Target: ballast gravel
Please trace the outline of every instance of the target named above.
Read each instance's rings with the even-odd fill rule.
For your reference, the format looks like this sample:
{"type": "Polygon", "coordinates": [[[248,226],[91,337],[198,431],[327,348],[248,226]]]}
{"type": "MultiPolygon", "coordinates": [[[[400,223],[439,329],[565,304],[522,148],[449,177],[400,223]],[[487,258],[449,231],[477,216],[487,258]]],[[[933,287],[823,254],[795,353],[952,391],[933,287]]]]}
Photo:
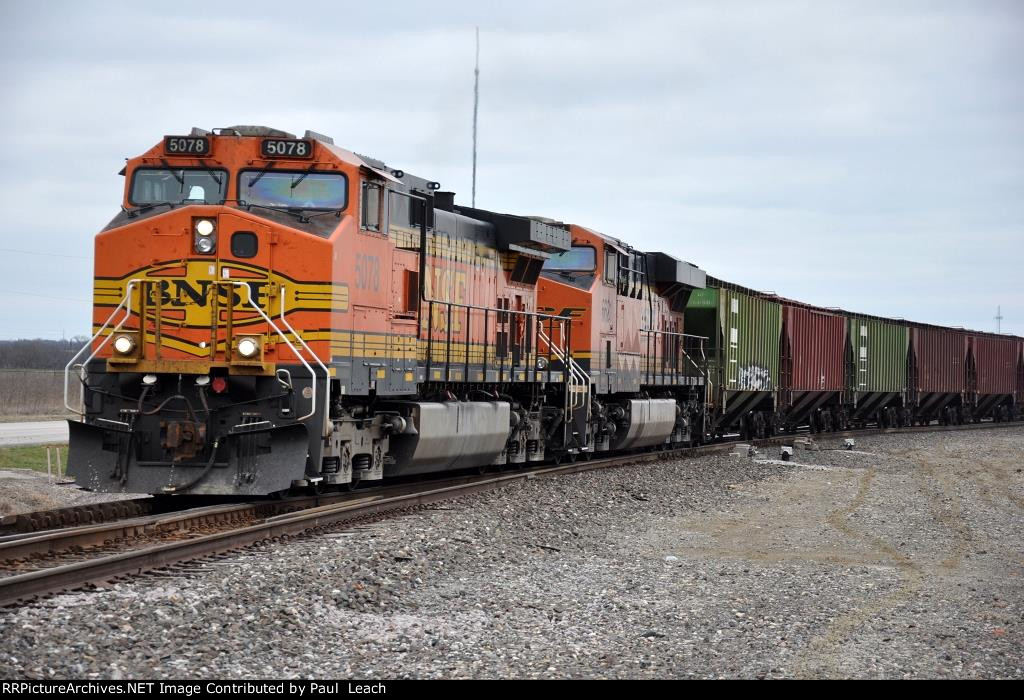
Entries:
{"type": "Polygon", "coordinates": [[[116,494],[94,493],[80,489],[66,478],[60,480],[43,474],[25,469],[0,469],[0,516],[5,516],[29,512],[144,497],[140,494],[116,494]]]}
{"type": "Polygon", "coordinates": [[[361,678],[970,677],[1024,677],[1024,427],[989,430],[859,438],[855,450],[839,451],[837,442],[818,441],[823,451],[798,450],[784,463],[775,448],[753,457],[710,457],[617,468],[554,478],[537,478],[496,491],[426,507],[401,517],[268,545],[178,573],[146,576],[96,592],[68,594],[0,612],[0,677],[9,678],[357,677],[361,678]]]}

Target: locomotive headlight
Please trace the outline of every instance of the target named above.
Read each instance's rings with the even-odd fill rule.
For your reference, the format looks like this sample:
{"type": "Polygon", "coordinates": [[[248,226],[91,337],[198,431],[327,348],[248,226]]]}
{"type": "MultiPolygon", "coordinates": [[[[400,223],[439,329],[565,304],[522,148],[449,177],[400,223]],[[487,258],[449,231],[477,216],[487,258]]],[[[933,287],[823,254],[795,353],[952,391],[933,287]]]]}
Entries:
{"type": "Polygon", "coordinates": [[[237,346],[237,350],[240,355],[245,358],[251,358],[256,356],[259,351],[259,344],[257,340],[253,338],[246,337],[239,340],[237,346]]]}
{"type": "Polygon", "coordinates": [[[135,341],[131,336],[125,335],[119,335],[114,340],[113,345],[116,352],[122,355],[129,355],[135,350],[135,341]]]}
{"type": "Polygon", "coordinates": [[[201,254],[209,254],[214,252],[216,245],[216,227],[215,223],[212,219],[204,218],[194,219],[194,245],[195,251],[201,254]]]}

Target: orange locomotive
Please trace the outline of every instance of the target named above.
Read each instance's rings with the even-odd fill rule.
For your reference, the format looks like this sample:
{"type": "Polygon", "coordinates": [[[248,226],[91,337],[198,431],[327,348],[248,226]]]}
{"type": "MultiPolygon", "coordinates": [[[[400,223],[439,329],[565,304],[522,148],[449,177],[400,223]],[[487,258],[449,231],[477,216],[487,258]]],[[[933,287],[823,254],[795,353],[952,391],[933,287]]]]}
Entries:
{"type": "Polygon", "coordinates": [[[545,265],[538,288],[541,311],[572,317],[571,353],[592,387],[589,415],[577,417],[576,434],[584,437],[583,442],[591,450],[626,449],[703,441],[705,430],[705,377],[704,338],[683,334],[683,313],[692,290],[705,287],[705,273],[694,266],[663,253],[639,252],[617,239],[574,225],[568,227],[572,240],[571,250],[554,256],[545,265]]]}
{"type": "Polygon", "coordinates": [[[337,147],[330,138],[309,131],[301,138],[266,127],[243,126],[166,137],[149,151],[127,162],[122,210],[96,238],[93,339],[68,365],[68,407],[82,414],[71,424],[70,470],[82,485],[100,491],[261,495],[309,485],[349,484],[404,474],[536,461],[596,450],[646,446],[689,439],[689,426],[701,420],[701,373],[692,361],[691,339],[680,332],[687,290],[703,286],[703,272],[661,254],[637,254],[622,243],[576,226],[454,206],[453,193],[440,192],[438,185],[337,147]],[[80,378],[79,403],[71,380],[80,378]]]}

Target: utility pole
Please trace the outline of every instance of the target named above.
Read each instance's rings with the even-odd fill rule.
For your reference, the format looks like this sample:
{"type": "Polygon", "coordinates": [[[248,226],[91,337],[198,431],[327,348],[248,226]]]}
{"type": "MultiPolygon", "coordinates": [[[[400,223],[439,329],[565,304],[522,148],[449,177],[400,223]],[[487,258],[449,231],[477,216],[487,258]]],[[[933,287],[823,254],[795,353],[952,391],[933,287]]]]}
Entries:
{"type": "Polygon", "coordinates": [[[477,132],[478,112],[479,90],[479,27],[476,27],[476,57],[474,75],[474,94],[473,117],[473,130],[472,175],[472,207],[475,208],[476,185],[477,161],[477,132]]]}
{"type": "Polygon", "coordinates": [[[997,306],[997,315],[994,317],[997,322],[997,333],[1001,333],[1001,322],[1003,318],[1001,314],[1001,306],[997,306]]]}

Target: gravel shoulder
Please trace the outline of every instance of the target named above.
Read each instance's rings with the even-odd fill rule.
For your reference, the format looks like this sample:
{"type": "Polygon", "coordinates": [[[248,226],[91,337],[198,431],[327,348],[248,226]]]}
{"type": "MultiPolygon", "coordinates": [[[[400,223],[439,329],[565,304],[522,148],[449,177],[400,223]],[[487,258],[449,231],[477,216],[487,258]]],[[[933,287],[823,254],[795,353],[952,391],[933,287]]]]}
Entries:
{"type": "Polygon", "coordinates": [[[0,516],[118,500],[140,498],[141,494],[118,494],[96,493],[83,490],[71,483],[62,483],[50,478],[45,474],[26,469],[0,469],[0,516]]]}
{"type": "Polygon", "coordinates": [[[7,678],[231,677],[654,677],[1024,677],[1024,427],[997,430],[858,438],[856,451],[797,451],[788,464],[764,457],[714,457],[611,469],[565,477],[535,479],[504,489],[422,508],[400,517],[269,545],[167,576],[148,576],[101,591],[58,596],[37,604],[0,611],[0,676],[7,678]]]}

